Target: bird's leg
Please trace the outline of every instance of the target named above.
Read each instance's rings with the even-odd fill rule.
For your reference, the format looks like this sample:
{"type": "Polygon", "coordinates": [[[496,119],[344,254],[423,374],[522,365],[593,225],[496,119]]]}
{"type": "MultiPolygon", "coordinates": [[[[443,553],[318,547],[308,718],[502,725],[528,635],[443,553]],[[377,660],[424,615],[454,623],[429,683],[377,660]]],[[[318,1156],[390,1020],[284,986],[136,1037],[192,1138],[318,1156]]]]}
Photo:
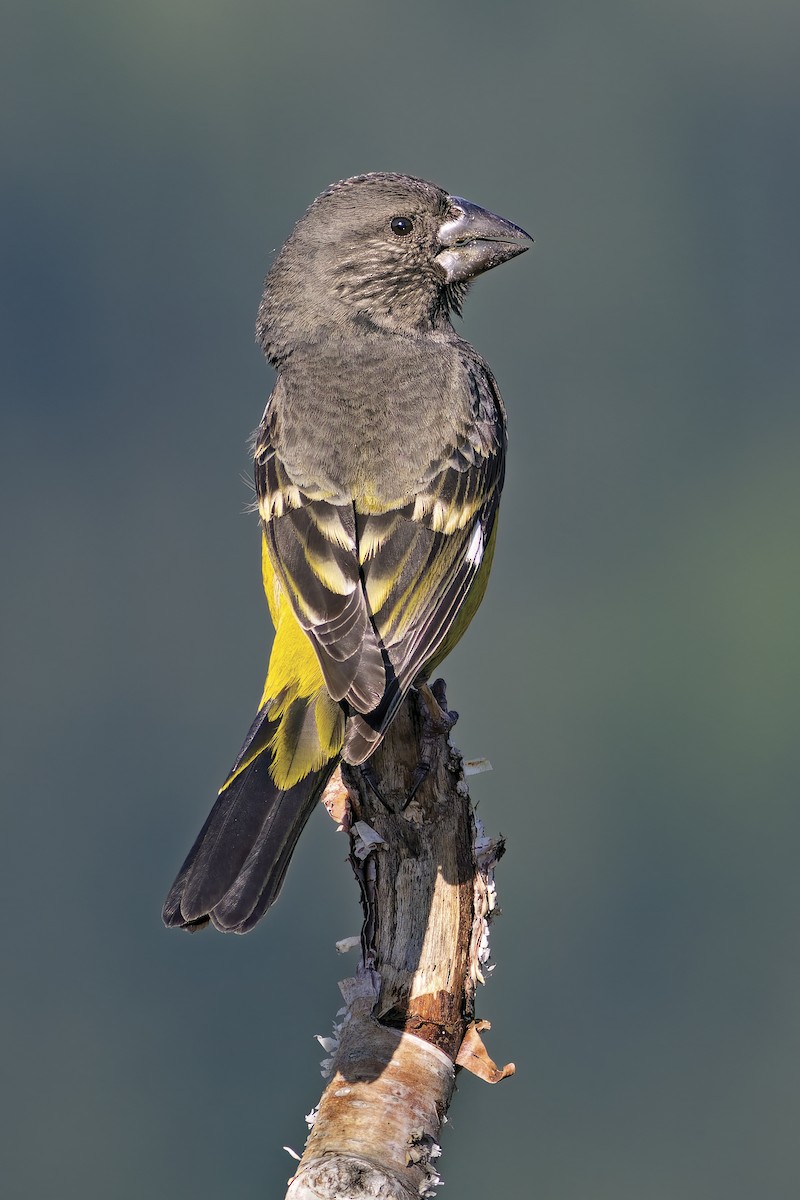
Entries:
{"type": "Polygon", "coordinates": [[[430,685],[425,680],[415,684],[415,689],[423,703],[420,709],[422,720],[422,726],[420,738],[421,756],[413,775],[410,788],[404,807],[410,803],[421,785],[430,773],[432,751],[437,738],[448,735],[458,719],[458,713],[447,709],[446,682],[440,678],[430,685]]]}

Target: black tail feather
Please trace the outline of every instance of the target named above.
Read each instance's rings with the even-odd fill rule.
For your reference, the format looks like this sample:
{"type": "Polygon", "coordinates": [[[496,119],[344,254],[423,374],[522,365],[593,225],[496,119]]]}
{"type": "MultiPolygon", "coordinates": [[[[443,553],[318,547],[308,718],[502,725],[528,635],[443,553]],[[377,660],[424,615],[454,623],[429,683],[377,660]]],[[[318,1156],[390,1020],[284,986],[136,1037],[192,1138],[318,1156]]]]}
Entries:
{"type": "Polygon", "coordinates": [[[323,788],[336,765],[336,758],[286,791],[279,790],[269,775],[267,754],[260,755],[245,768],[219,796],[166,898],[162,916],[166,925],[194,929],[204,926],[210,919],[217,928],[226,931],[247,932],[277,898],[294,848],[323,788]]]}

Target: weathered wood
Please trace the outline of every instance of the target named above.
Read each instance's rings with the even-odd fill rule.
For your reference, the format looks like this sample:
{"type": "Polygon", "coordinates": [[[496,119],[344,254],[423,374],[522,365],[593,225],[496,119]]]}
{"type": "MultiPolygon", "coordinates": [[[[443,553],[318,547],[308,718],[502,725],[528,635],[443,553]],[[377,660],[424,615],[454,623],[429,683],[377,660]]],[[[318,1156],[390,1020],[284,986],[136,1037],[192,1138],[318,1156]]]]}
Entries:
{"type": "Polygon", "coordinates": [[[300,1164],[287,1192],[287,1200],[398,1200],[434,1194],[438,1134],[452,1094],[457,1063],[492,1081],[514,1071],[495,1067],[483,1048],[474,1018],[475,991],[487,953],[487,921],[494,903],[493,868],[502,846],[478,835],[460,757],[446,736],[432,736],[430,711],[436,707],[413,691],[365,772],[344,767],[343,780],[349,794],[351,859],[360,885],[363,911],[362,958],[356,977],[340,984],[346,1004],[332,1044],[331,1080],[321,1100],[300,1164]],[[420,777],[421,759],[431,768],[408,801],[420,777]]]}

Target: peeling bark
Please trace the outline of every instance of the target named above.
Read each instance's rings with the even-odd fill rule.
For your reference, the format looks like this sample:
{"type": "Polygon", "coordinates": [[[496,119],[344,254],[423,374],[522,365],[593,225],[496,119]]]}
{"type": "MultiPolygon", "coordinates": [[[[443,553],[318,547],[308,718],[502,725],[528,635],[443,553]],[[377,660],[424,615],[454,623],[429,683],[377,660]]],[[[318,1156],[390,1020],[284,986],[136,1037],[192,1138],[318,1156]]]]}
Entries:
{"type": "MultiPolygon", "coordinates": [[[[365,772],[346,767],[328,785],[329,811],[349,829],[352,863],[361,891],[364,922],[361,938],[362,958],[356,976],[340,984],[345,1003],[332,1040],[322,1039],[333,1055],[328,1063],[332,1077],[322,1097],[297,1171],[289,1184],[286,1200],[403,1200],[434,1195],[437,1183],[438,1136],[451,1098],[457,1067],[464,1067],[492,1083],[513,1073],[513,1065],[499,1069],[489,1058],[479,1036],[488,1023],[474,1021],[475,990],[488,956],[487,923],[494,905],[493,868],[504,847],[484,836],[472,813],[460,754],[432,725],[432,696],[412,692],[365,772]],[[348,791],[349,814],[343,812],[341,787],[348,791]]],[[[434,691],[444,705],[443,685],[434,691]]]]}

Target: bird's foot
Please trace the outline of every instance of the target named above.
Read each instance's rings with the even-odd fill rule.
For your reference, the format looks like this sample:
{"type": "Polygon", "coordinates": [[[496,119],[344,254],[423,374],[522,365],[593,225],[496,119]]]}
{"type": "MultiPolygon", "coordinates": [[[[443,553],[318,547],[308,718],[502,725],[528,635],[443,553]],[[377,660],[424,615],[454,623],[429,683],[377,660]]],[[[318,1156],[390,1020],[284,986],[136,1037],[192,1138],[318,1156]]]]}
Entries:
{"type": "Polygon", "coordinates": [[[441,737],[446,737],[458,720],[458,713],[447,709],[446,688],[445,680],[439,678],[431,686],[426,682],[419,683],[414,687],[423,703],[420,709],[422,720],[422,728],[420,737],[421,757],[415,769],[404,807],[411,803],[420,787],[432,770],[432,757],[436,742],[441,737]]]}

